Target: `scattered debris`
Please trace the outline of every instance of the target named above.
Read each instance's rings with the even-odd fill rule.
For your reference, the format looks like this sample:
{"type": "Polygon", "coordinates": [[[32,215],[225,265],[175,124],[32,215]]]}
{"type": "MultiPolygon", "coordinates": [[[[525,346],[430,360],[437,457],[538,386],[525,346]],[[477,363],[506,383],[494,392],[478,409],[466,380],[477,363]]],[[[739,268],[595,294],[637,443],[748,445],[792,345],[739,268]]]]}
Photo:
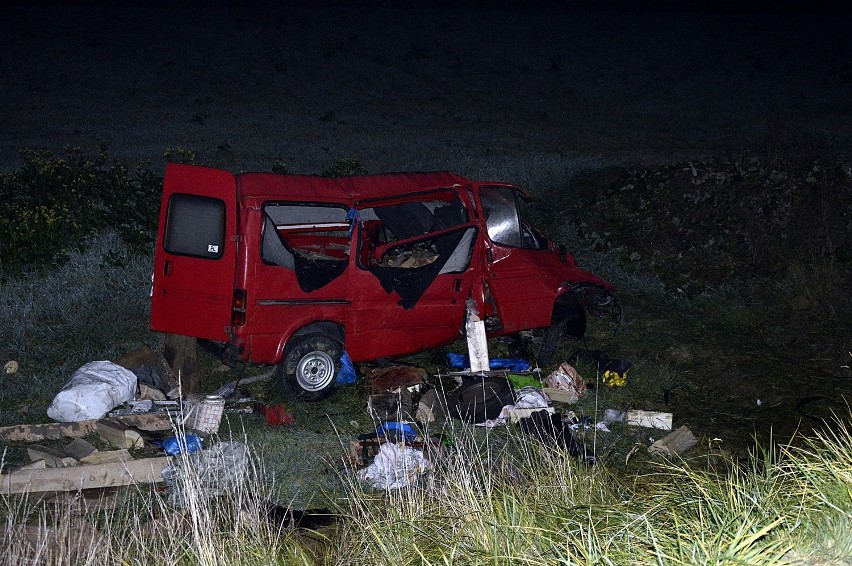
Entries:
{"type": "Polygon", "coordinates": [[[617,422],[623,422],[629,425],[664,430],[671,430],[672,426],[672,413],[637,410],[629,410],[625,412],[612,409],[606,409],[604,415],[604,423],[609,424],[617,422]]]}
{"type": "Polygon", "coordinates": [[[562,402],[570,404],[575,404],[587,391],[585,381],[575,368],[565,361],[544,380],[549,388],[563,391],[562,399],[568,399],[562,402]]]}
{"type": "Polygon", "coordinates": [[[42,461],[47,468],[63,468],[75,466],[79,464],[78,460],[61,450],[41,445],[34,445],[26,447],[28,455],[32,461],[42,461]]]}
{"type": "Polygon", "coordinates": [[[392,420],[396,419],[405,420],[414,420],[415,411],[411,392],[403,388],[398,393],[388,392],[375,394],[368,396],[367,410],[368,414],[373,418],[380,421],[392,420]]]}
{"type": "Polygon", "coordinates": [[[638,426],[663,430],[671,430],[672,426],[672,413],[635,410],[630,410],[626,412],[625,418],[628,425],[638,426]]]}
{"type": "Polygon", "coordinates": [[[408,388],[417,386],[423,383],[427,377],[427,373],[424,369],[410,366],[392,366],[383,368],[378,368],[365,373],[374,393],[390,392],[394,392],[404,388],[408,388]]]}
{"type": "Polygon", "coordinates": [[[419,400],[415,418],[419,422],[428,423],[446,417],[448,413],[446,398],[441,391],[433,387],[424,393],[419,400]]]}
{"type": "Polygon", "coordinates": [[[140,385],[140,392],[143,384],[161,392],[170,390],[177,386],[177,381],[170,366],[162,353],[153,351],[149,346],[143,346],[116,359],[112,362],[131,371],[137,376],[137,380],[140,385]]]}
{"type": "Polygon", "coordinates": [[[140,381],[138,384],[139,390],[139,400],[166,401],[166,396],[161,390],[146,384],[140,381]]]}
{"type": "Polygon", "coordinates": [[[96,425],[96,432],[100,438],[112,446],[119,449],[124,448],[129,449],[142,448],[144,444],[142,437],[139,432],[132,428],[125,425],[120,421],[111,418],[98,421],[96,425]]]}
{"type": "Polygon", "coordinates": [[[226,398],[230,397],[236,393],[238,385],[247,385],[267,380],[275,374],[276,369],[274,366],[266,372],[257,375],[239,379],[235,381],[228,382],[212,393],[213,395],[217,395],[226,398]]]}
{"type": "Polygon", "coordinates": [[[238,442],[219,442],[208,449],[202,450],[172,458],[167,458],[162,471],[162,478],[168,487],[170,503],[177,507],[187,507],[194,498],[207,499],[231,493],[243,483],[248,475],[248,446],[238,442]]]}
{"type": "Polygon", "coordinates": [[[519,420],[520,429],[525,433],[547,443],[554,444],[588,464],[594,464],[596,460],[595,455],[582,444],[575,439],[569,426],[563,419],[562,415],[550,413],[546,411],[537,411],[519,420]]]}
{"type": "Polygon", "coordinates": [[[76,438],[64,448],[64,452],[79,461],[99,451],[96,447],[83,438],[76,438]]]}
{"type": "Polygon", "coordinates": [[[399,445],[391,442],[386,442],[380,445],[378,453],[371,464],[357,473],[358,478],[375,489],[390,490],[408,486],[414,484],[421,475],[431,468],[431,464],[424,456],[422,451],[410,447],[403,444],[399,445]]]}
{"type": "Polygon", "coordinates": [[[295,418],[287,411],[286,406],[282,404],[270,406],[258,404],[256,406],[258,412],[263,415],[268,426],[292,426],[296,424],[295,418]]]}
{"type": "Polygon", "coordinates": [[[647,450],[651,453],[657,453],[672,456],[686,451],[692,448],[697,442],[696,438],[685,424],[651,445],[647,450]]]}
{"type": "Polygon", "coordinates": [[[223,397],[215,395],[207,395],[203,399],[191,396],[191,402],[188,402],[184,408],[184,417],[183,424],[189,429],[204,434],[214,434],[218,432],[219,427],[224,410],[225,401],[223,397]]]}
{"type": "Polygon", "coordinates": [[[508,410],[509,417],[512,423],[518,423],[522,419],[528,417],[536,412],[543,411],[551,414],[555,414],[555,409],[552,407],[539,407],[535,408],[512,408],[508,410]]]}
{"type": "Polygon", "coordinates": [[[202,444],[202,440],[199,436],[192,434],[178,434],[164,439],[160,444],[165,453],[170,456],[175,456],[184,453],[192,453],[203,449],[202,444]]]}
{"type": "Polygon", "coordinates": [[[449,394],[447,398],[447,405],[452,415],[466,422],[473,423],[481,423],[498,417],[506,405],[514,405],[514,391],[511,383],[506,377],[504,373],[498,375],[468,376],[461,385],[449,394]]]}
{"type": "Polygon", "coordinates": [[[476,372],[487,371],[490,369],[489,362],[489,355],[484,321],[478,316],[476,304],[474,303],[473,299],[469,298],[467,304],[467,320],[465,325],[470,367],[470,372],[476,372]]]}
{"type": "Polygon", "coordinates": [[[3,368],[6,375],[12,375],[16,374],[19,368],[18,362],[14,360],[9,360],[11,361],[6,362],[3,368]]]}

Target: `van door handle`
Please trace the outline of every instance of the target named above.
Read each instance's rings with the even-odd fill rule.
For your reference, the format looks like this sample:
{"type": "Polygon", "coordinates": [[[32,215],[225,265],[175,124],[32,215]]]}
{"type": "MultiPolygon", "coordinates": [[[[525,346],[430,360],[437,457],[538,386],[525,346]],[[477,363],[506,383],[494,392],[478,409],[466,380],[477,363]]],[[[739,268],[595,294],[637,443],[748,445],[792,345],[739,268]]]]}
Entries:
{"type": "Polygon", "coordinates": [[[164,268],[163,272],[166,276],[170,275],[172,270],[172,266],[170,261],[166,260],[164,263],[164,268]]]}
{"type": "Polygon", "coordinates": [[[456,278],[454,281],[454,287],[456,292],[462,291],[461,290],[461,285],[462,281],[460,278],[456,278]]]}

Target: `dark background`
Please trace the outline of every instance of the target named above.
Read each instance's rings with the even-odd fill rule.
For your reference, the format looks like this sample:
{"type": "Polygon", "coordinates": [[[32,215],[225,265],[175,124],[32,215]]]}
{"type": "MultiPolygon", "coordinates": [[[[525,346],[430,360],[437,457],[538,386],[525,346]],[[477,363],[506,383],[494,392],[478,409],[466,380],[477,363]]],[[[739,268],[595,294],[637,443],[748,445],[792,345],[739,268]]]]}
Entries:
{"type": "Polygon", "coordinates": [[[21,163],[17,152],[24,147],[59,151],[66,145],[94,153],[103,143],[112,155],[161,167],[164,149],[180,147],[195,152],[202,161],[234,169],[269,170],[278,159],[297,172],[316,172],[336,157],[358,158],[368,170],[441,169],[496,176],[546,160],[577,157],[637,163],[666,161],[762,147],[771,139],[818,152],[849,153],[852,130],[852,67],[847,19],[826,4],[709,2],[614,3],[590,2],[540,2],[524,9],[511,2],[447,2],[325,2],[319,8],[299,5],[233,7],[225,3],[152,3],[130,6],[83,2],[71,6],[21,5],[0,7],[0,171],[11,171],[21,163]]]}

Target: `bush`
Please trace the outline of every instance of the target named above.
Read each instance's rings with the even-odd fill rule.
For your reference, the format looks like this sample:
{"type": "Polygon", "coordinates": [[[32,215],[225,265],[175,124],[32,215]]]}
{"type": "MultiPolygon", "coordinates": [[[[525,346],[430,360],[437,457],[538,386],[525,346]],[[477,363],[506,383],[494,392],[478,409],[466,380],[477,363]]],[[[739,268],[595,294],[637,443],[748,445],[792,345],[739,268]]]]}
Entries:
{"type": "Polygon", "coordinates": [[[5,277],[23,268],[40,268],[55,262],[62,262],[70,251],[83,247],[87,238],[108,229],[115,231],[133,251],[147,249],[153,240],[156,228],[161,178],[143,166],[131,172],[127,166],[109,158],[103,149],[94,160],[87,159],[76,150],[68,149],[65,157],[57,157],[47,152],[28,150],[23,152],[24,164],[20,170],[11,174],[0,174],[0,230],[5,236],[0,242],[0,275],[5,277]]]}

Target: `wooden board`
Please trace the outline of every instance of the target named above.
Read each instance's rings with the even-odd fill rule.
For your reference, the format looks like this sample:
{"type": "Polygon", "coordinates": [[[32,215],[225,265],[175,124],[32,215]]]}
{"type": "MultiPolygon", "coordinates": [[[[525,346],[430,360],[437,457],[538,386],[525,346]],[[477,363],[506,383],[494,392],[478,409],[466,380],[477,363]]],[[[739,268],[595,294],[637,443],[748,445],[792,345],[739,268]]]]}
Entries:
{"type": "Polygon", "coordinates": [[[161,471],[169,462],[169,457],[158,457],[119,463],[96,464],[66,468],[48,468],[40,470],[27,470],[0,475],[0,494],[6,494],[37,492],[74,491],[85,489],[120,486],[141,483],[158,483],[162,481],[161,471]]]}
{"type": "MultiPolygon", "coordinates": [[[[38,442],[47,439],[57,439],[65,437],[75,438],[85,436],[94,432],[97,426],[98,420],[89,420],[73,423],[52,423],[21,425],[16,425],[0,427],[0,440],[11,441],[38,442]]],[[[141,414],[137,415],[128,415],[112,418],[126,426],[148,431],[166,431],[172,429],[172,425],[167,415],[157,414],[141,414]]]]}

